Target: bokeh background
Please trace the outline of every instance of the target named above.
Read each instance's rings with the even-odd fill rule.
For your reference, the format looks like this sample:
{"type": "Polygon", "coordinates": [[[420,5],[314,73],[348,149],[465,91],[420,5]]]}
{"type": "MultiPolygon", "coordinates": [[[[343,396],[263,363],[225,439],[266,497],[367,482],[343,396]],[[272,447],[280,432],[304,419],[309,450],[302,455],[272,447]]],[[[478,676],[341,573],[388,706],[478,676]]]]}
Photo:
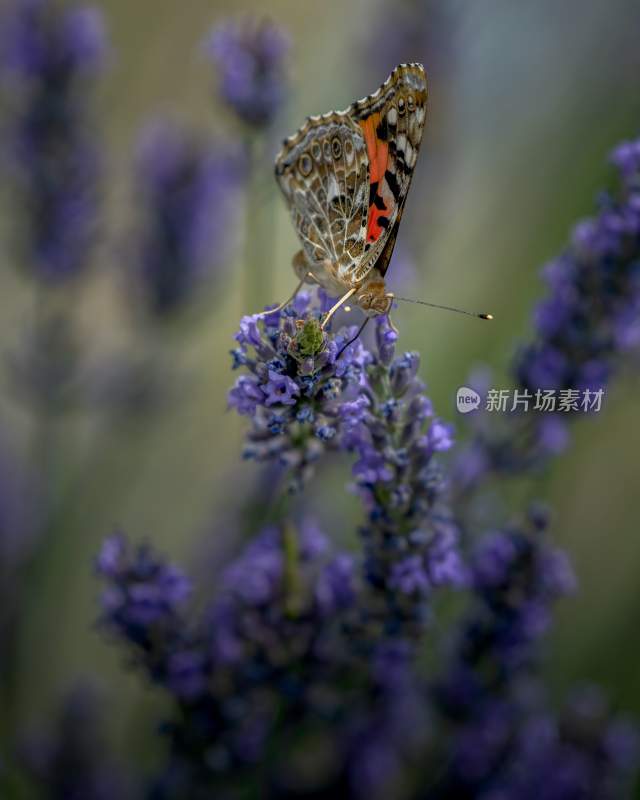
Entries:
{"type": "MultiPolygon", "coordinates": [[[[422,151],[389,278],[390,288],[405,295],[494,313],[493,325],[404,303],[395,313],[403,348],[421,351],[422,371],[439,414],[463,428],[454,406],[455,392],[478,363],[492,366],[495,386],[507,386],[506,368],[517,341],[528,333],[532,306],[542,292],[539,268],[563,248],[573,223],[592,212],[597,193],[612,180],[606,155],[618,141],[636,136],[640,127],[640,8],[634,0],[540,0],[519,4],[504,0],[299,2],[101,0],[109,41],[105,67],[89,89],[91,131],[104,163],[98,233],[80,279],[43,289],[14,246],[20,208],[6,180],[0,224],[0,337],[4,367],[0,392],[0,429],[3,524],[27,536],[35,524],[47,532],[19,579],[19,635],[8,644],[15,672],[9,701],[1,714],[4,735],[47,718],[78,676],[90,675],[109,696],[111,735],[119,748],[152,760],[136,735],[155,714],[158,699],[122,668],[122,659],[94,630],[97,592],[91,564],[101,539],[118,526],[187,563],[204,583],[215,580],[215,565],[252,523],[247,497],[255,497],[260,470],[240,458],[245,422],[226,409],[226,393],[232,382],[229,353],[240,316],[284,298],[295,283],[289,260],[298,245],[271,171],[279,140],[293,132],[307,115],[342,107],[374,90],[398,61],[423,61],[430,80],[430,110],[422,151]],[[225,220],[212,239],[206,277],[170,315],[150,311],[138,278],[144,201],[137,185],[141,130],[157,118],[167,119],[221,156],[230,173],[227,188],[216,193],[215,214],[225,220]],[[216,70],[203,46],[213,25],[245,15],[267,16],[288,34],[286,102],[267,130],[255,135],[242,126],[219,97],[216,70]],[[78,362],[78,398],[52,413],[26,401],[15,378],[43,304],[53,305],[72,331],[78,362]],[[47,486],[47,514],[36,513],[32,482],[47,486]]],[[[557,692],[585,679],[601,683],[616,705],[640,714],[640,590],[638,378],[627,374],[612,385],[598,417],[575,428],[573,446],[543,477],[538,489],[554,508],[554,533],[573,558],[580,585],[579,593],[562,603],[545,666],[557,692]]],[[[303,500],[337,536],[356,525],[357,504],[344,490],[345,471],[338,462],[303,500]]],[[[4,123],[10,121],[11,105],[2,104],[4,123]]]]}

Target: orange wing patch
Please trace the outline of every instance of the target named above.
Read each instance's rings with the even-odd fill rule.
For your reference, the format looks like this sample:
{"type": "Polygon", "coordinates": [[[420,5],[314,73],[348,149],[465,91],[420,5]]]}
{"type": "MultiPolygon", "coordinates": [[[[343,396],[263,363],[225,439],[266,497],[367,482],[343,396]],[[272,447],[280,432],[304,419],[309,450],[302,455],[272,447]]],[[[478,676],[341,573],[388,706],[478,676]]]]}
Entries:
{"type": "Polygon", "coordinates": [[[390,211],[378,190],[387,169],[389,150],[388,143],[379,138],[376,132],[382,118],[378,112],[359,122],[364,135],[369,162],[370,198],[367,226],[367,241],[374,244],[387,228],[390,211]]]}
{"type": "Polygon", "coordinates": [[[380,113],[378,112],[361,121],[360,125],[363,131],[369,160],[370,176],[370,183],[379,182],[383,177],[387,167],[388,159],[388,143],[382,140],[378,137],[376,132],[381,120],[380,113]]]}

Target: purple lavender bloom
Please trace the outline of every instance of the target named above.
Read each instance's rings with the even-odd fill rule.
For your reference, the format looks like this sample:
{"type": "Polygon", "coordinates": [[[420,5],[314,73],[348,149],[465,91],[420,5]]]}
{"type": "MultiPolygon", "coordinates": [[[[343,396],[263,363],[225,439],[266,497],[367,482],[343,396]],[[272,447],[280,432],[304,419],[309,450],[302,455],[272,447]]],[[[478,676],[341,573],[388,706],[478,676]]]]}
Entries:
{"type": "Polygon", "coordinates": [[[623,179],[628,186],[637,188],[640,172],[640,139],[633,141],[623,142],[615,148],[610,157],[612,162],[618,169],[623,179]]]}
{"type": "Polygon", "coordinates": [[[5,69],[9,115],[4,149],[21,216],[18,231],[21,256],[29,273],[48,283],[56,283],[75,277],[87,267],[95,237],[99,211],[100,155],[92,125],[85,93],[103,62],[106,48],[101,16],[92,8],[59,8],[47,0],[13,0],[3,19],[2,59],[5,69]]]}
{"type": "Polygon", "coordinates": [[[289,405],[295,405],[297,401],[296,397],[300,394],[300,389],[296,383],[286,375],[281,374],[274,370],[269,370],[268,375],[268,380],[263,389],[265,396],[264,404],[268,407],[276,404],[289,405]]]}
{"type": "MultiPolygon", "coordinates": [[[[146,636],[141,637],[138,609],[128,614],[129,607],[138,603],[131,590],[139,585],[165,587],[167,575],[175,576],[176,571],[142,548],[132,552],[120,536],[108,539],[98,559],[98,569],[125,602],[115,607],[110,594],[103,603],[102,623],[135,651],[137,663],[168,692],[177,707],[168,728],[173,756],[169,770],[159,784],[158,797],[192,796],[230,784],[241,786],[255,764],[258,774],[264,769],[263,753],[266,743],[280,736],[285,742],[304,716],[315,726],[322,714],[343,717],[347,709],[340,705],[339,687],[346,677],[362,686],[357,692],[369,692],[367,662],[355,658],[345,639],[346,624],[353,615],[359,590],[352,557],[335,552],[316,524],[306,519],[297,531],[289,525],[265,529],[224,571],[212,604],[202,617],[187,624],[178,607],[184,592],[171,592],[150,621],[143,614],[146,636]]],[[[337,759],[344,759],[343,743],[339,736],[335,743],[328,739],[337,759]]],[[[279,767],[276,763],[272,780],[277,780],[279,767]]]]}
{"type": "Polygon", "coordinates": [[[621,187],[617,196],[603,194],[598,215],[576,225],[569,248],[543,272],[550,291],[539,306],[535,317],[536,333],[534,340],[522,349],[514,362],[514,371],[521,385],[533,391],[539,388],[597,388],[606,386],[611,373],[624,351],[619,346],[618,327],[638,308],[640,293],[638,262],[640,235],[640,164],[637,157],[640,141],[620,145],[611,156],[619,171],[621,187]]]}
{"type": "Polygon", "coordinates": [[[242,375],[237,380],[235,385],[229,392],[228,401],[230,406],[235,408],[241,415],[252,416],[256,411],[257,407],[265,402],[265,394],[261,389],[257,381],[251,376],[242,375]]]}
{"type": "Polygon", "coordinates": [[[408,595],[426,593],[430,587],[430,583],[424,566],[423,559],[416,555],[412,555],[393,564],[389,581],[389,585],[400,592],[408,595]]]}
{"type": "Polygon", "coordinates": [[[322,613],[326,615],[332,614],[339,610],[350,607],[356,599],[356,568],[355,559],[347,554],[340,554],[327,563],[318,578],[315,594],[316,601],[322,613]]]}
{"type": "Polygon", "coordinates": [[[177,697],[188,702],[193,701],[205,694],[208,684],[208,659],[205,653],[193,646],[191,649],[179,650],[170,654],[167,662],[166,683],[169,690],[177,697]]]}
{"type": "Polygon", "coordinates": [[[569,435],[568,422],[584,416],[601,406],[584,400],[605,387],[623,363],[638,357],[640,342],[639,310],[640,306],[640,164],[637,155],[640,145],[639,140],[621,144],[610,157],[620,173],[618,193],[602,195],[598,214],[576,225],[567,249],[542,270],[548,293],[534,312],[534,335],[519,348],[511,365],[517,389],[531,393],[529,411],[504,415],[473,414],[467,417],[475,439],[458,458],[457,475],[465,477],[465,487],[471,488],[492,474],[521,474],[538,469],[566,448],[569,435]],[[578,405],[568,412],[551,408],[535,408],[538,394],[545,389],[556,391],[575,390],[578,394],[578,405]]]}
{"type": "Polygon", "coordinates": [[[132,551],[122,534],[117,533],[106,539],[96,560],[96,572],[108,583],[101,597],[102,611],[101,626],[127,639],[145,651],[151,650],[159,632],[180,631],[179,611],[190,595],[191,588],[188,579],[181,571],[157,558],[149,548],[143,545],[132,551]]]}
{"type": "Polygon", "coordinates": [[[384,317],[376,321],[376,352],[369,354],[358,388],[359,398],[344,404],[341,410],[343,425],[341,439],[343,448],[355,455],[353,475],[367,514],[366,524],[361,530],[365,551],[365,574],[372,590],[388,605],[387,611],[398,625],[425,621],[428,597],[435,586],[445,584],[459,586],[465,584],[466,572],[457,547],[457,530],[446,502],[445,484],[435,458],[436,453],[448,450],[453,444],[451,427],[433,417],[431,404],[417,375],[419,355],[411,352],[395,358],[395,343],[397,336],[384,317]]]}
{"type": "MultiPolygon", "coordinates": [[[[575,580],[565,555],[545,542],[545,515],[533,509],[525,527],[514,527],[486,536],[474,549],[470,564],[470,584],[473,602],[454,634],[453,647],[443,667],[442,677],[434,686],[434,700],[449,727],[451,740],[447,747],[451,763],[439,781],[433,796],[490,797],[509,772],[511,760],[520,757],[514,744],[533,714],[541,713],[540,697],[532,696],[531,684],[538,654],[537,644],[547,628],[551,609],[556,600],[575,589],[575,580]]],[[[581,757],[589,758],[586,747],[581,757]]],[[[520,797],[517,792],[503,797],[520,797]]]]}
{"type": "Polygon", "coordinates": [[[205,145],[179,128],[168,123],[157,122],[148,127],[141,136],[136,162],[137,190],[142,213],[136,236],[135,268],[144,302],[150,313],[159,318],[167,317],[183,307],[208,280],[213,278],[228,256],[233,238],[230,233],[233,227],[238,187],[238,176],[234,157],[222,147],[214,148],[205,145]]]}
{"type": "Polygon", "coordinates": [[[539,712],[524,720],[518,730],[507,760],[500,773],[492,782],[491,788],[481,795],[488,800],[508,800],[515,797],[524,800],[565,800],[569,798],[589,797],[595,800],[614,800],[632,795],[632,786],[638,763],[638,735],[634,727],[623,720],[612,716],[604,699],[596,689],[585,687],[570,697],[558,717],[539,712]]]}
{"type": "Polygon", "coordinates": [[[340,448],[342,432],[350,429],[361,405],[358,386],[369,355],[358,340],[342,351],[356,331],[352,328],[344,329],[335,334],[321,330],[319,319],[321,312],[306,293],[300,293],[294,305],[281,312],[266,316],[243,317],[236,338],[239,346],[232,352],[235,366],[245,370],[228,394],[229,406],[241,414],[253,418],[244,455],[262,461],[278,461],[288,467],[290,489],[299,489],[311,475],[314,463],[326,449],[340,448]]]}
{"type": "Polygon", "coordinates": [[[225,103],[233,110],[242,121],[251,126],[264,127],[271,123],[281,108],[286,98],[287,88],[285,61],[289,46],[289,39],[282,29],[267,20],[248,19],[242,22],[227,21],[213,30],[207,43],[206,50],[218,73],[220,95],[225,103]]]}
{"type": "Polygon", "coordinates": [[[237,664],[257,647],[274,647],[273,653],[263,652],[262,658],[277,657],[285,643],[288,629],[305,638],[311,634],[306,623],[313,618],[330,618],[331,613],[351,606],[356,598],[357,584],[353,558],[347,555],[333,553],[325,536],[311,520],[304,520],[298,532],[284,532],[275,526],[265,529],[224,572],[221,584],[221,594],[212,611],[213,652],[222,664],[232,661],[237,664]]]}

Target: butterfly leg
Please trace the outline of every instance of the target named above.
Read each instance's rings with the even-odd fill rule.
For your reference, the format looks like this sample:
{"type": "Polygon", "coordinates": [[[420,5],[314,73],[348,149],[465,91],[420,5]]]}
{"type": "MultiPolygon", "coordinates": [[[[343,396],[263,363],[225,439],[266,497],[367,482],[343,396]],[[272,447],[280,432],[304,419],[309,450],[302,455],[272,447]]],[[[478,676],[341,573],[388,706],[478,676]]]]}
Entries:
{"type": "Polygon", "coordinates": [[[387,317],[389,325],[394,332],[399,336],[399,331],[393,321],[391,317],[391,310],[393,303],[394,298],[394,294],[391,292],[386,294],[389,302],[389,305],[387,313],[387,317]]]}
{"type": "Polygon", "coordinates": [[[302,287],[305,281],[305,278],[302,278],[297,285],[290,297],[275,307],[259,313],[254,316],[258,317],[258,318],[271,315],[280,311],[284,309],[296,296],[302,287]]]}
{"type": "Polygon", "coordinates": [[[357,291],[357,287],[353,287],[342,296],[327,313],[322,323],[320,328],[325,329],[332,317],[347,300],[357,291]]]}

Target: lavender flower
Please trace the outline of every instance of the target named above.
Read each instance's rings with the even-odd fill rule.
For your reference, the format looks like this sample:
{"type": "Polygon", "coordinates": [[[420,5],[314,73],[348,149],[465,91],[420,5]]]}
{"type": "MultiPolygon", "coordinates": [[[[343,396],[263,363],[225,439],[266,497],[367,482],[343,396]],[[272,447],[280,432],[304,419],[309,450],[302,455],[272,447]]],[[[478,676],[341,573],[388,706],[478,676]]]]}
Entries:
{"type": "Polygon", "coordinates": [[[157,122],[144,131],[139,144],[136,167],[137,189],[142,216],[136,238],[135,268],[144,302],[150,313],[160,318],[166,317],[180,309],[212,275],[213,268],[219,269],[229,254],[238,186],[238,174],[233,156],[222,148],[211,149],[174,125],[157,122]]]}
{"type": "Polygon", "coordinates": [[[397,623],[422,620],[426,609],[425,600],[435,587],[445,584],[461,586],[467,576],[457,546],[457,530],[446,502],[445,481],[434,457],[453,445],[452,428],[434,417],[431,403],[424,393],[424,386],[417,376],[419,357],[416,352],[394,357],[396,335],[383,317],[376,324],[377,352],[367,357],[357,399],[341,404],[342,446],[356,456],[353,472],[357,489],[364,503],[367,520],[361,531],[365,549],[365,570],[369,585],[389,604],[382,617],[387,620],[395,619],[397,623]]]}
{"type": "Polygon", "coordinates": [[[108,582],[101,599],[102,609],[101,626],[136,645],[143,658],[155,657],[154,648],[160,641],[165,648],[176,644],[186,632],[180,614],[182,606],[190,595],[190,583],[181,571],[157,558],[149,548],[143,545],[132,551],[123,535],[118,533],[106,539],[96,561],[96,572],[108,582]]]}
{"type": "Polygon", "coordinates": [[[575,580],[564,554],[548,545],[544,539],[545,520],[537,511],[524,527],[513,527],[480,540],[474,551],[470,564],[473,605],[458,627],[452,652],[445,664],[442,679],[435,684],[434,697],[436,704],[451,730],[449,749],[450,764],[437,785],[444,796],[479,797],[494,783],[512,752],[513,741],[531,712],[527,702],[532,690],[526,688],[538,655],[536,645],[547,628],[551,606],[558,598],[574,589],[575,580]]]}
{"type": "Polygon", "coordinates": [[[302,486],[310,475],[312,464],[329,448],[345,450],[356,455],[353,474],[367,514],[367,525],[361,530],[365,542],[366,572],[370,586],[394,607],[397,621],[424,617],[426,594],[442,583],[461,585],[466,574],[457,550],[457,531],[443,498],[444,484],[433,456],[452,447],[451,427],[432,417],[431,405],[416,375],[420,357],[412,352],[395,359],[396,334],[384,319],[376,323],[376,352],[367,352],[359,341],[344,348],[354,335],[350,328],[331,335],[322,330],[306,295],[301,295],[288,312],[265,317],[245,317],[236,337],[241,346],[233,352],[235,365],[250,372],[239,377],[229,395],[229,403],[240,413],[253,418],[245,454],[265,460],[276,458],[289,465],[294,486],[302,486]]]}
{"type": "Polygon", "coordinates": [[[3,23],[2,49],[10,114],[6,131],[5,154],[16,193],[17,207],[21,208],[20,247],[23,259],[30,274],[47,283],[56,283],[75,277],[87,266],[95,236],[99,205],[100,156],[95,133],[92,129],[85,90],[103,63],[105,44],[101,18],[97,11],[84,7],[61,9],[48,0],[12,0],[3,23]]]}
{"type": "Polygon", "coordinates": [[[585,687],[572,693],[558,717],[541,713],[533,714],[520,728],[515,738],[512,754],[501,776],[483,796],[487,800],[507,800],[514,797],[524,800],[539,798],[558,800],[587,796],[596,800],[611,800],[632,796],[633,777],[637,770],[638,750],[638,735],[634,727],[623,719],[612,715],[599,691],[592,687],[585,687]]]}
{"type": "Polygon", "coordinates": [[[547,390],[573,390],[586,393],[591,402],[569,411],[549,409],[504,415],[496,422],[497,415],[469,415],[474,437],[472,444],[461,454],[459,471],[472,486],[491,474],[521,474],[538,468],[567,447],[569,439],[569,422],[596,406],[595,393],[606,388],[612,376],[624,363],[636,358],[640,349],[640,164],[638,141],[621,144],[610,157],[619,172],[619,192],[601,195],[599,214],[576,225],[568,248],[542,271],[549,293],[538,305],[534,314],[534,337],[519,349],[511,368],[519,390],[528,392],[533,406],[536,396],[547,390]]]}
{"type": "Polygon", "coordinates": [[[231,780],[242,783],[243,771],[234,772],[235,765],[242,764],[245,772],[261,757],[265,744],[275,736],[290,736],[301,714],[324,715],[328,718],[343,711],[337,686],[333,684],[353,660],[342,633],[359,591],[352,557],[333,553],[326,538],[313,523],[305,522],[298,533],[292,528],[268,528],[224,572],[214,604],[197,623],[186,625],[179,609],[188,590],[183,575],[142,547],[132,552],[121,535],[107,539],[97,560],[98,573],[108,582],[102,600],[101,625],[133,648],[137,663],[175,699],[181,714],[166,728],[171,736],[173,761],[156,788],[157,797],[180,797],[180,792],[211,789],[231,780]]]}
{"type": "Polygon", "coordinates": [[[248,19],[239,23],[227,21],[213,30],[207,43],[206,50],[218,73],[220,94],[223,100],[244,123],[258,128],[268,126],[280,110],[286,97],[287,86],[285,60],[289,47],[289,39],[281,29],[271,22],[248,19]]]}
{"type": "Polygon", "coordinates": [[[343,349],[354,336],[355,328],[343,329],[335,335],[322,330],[319,322],[321,309],[313,306],[308,294],[301,292],[288,310],[263,317],[244,317],[236,337],[239,346],[232,353],[235,367],[245,370],[229,393],[229,405],[240,414],[251,417],[251,428],[244,451],[245,457],[265,461],[274,460],[289,466],[289,488],[299,489],[311,476],[314,462],[328,449],[340,447],[343,404],[352,398],[357,399],[358,386],[366,363],[370,357],[359,341],[343,349]]]}
{"type": "Polygon", "coordinates": [[[637,154],[640,142],[622,144],[612,155],[612,160],[618,168],[621,186],[617,196],[601,195],[599,215],[577,224],[569,248],[557,259],[545,267],[544,276],[550,293],[538,306],[535,313],[536,338],[517,355],[514,370],[524,388],[562,388],[595,389],[605,386],[613,369],[622,358],[638,345],[633,336],[634,323],[640,308],[640,269],[637,264],[640,247],[640,167],[637,154]]]}

